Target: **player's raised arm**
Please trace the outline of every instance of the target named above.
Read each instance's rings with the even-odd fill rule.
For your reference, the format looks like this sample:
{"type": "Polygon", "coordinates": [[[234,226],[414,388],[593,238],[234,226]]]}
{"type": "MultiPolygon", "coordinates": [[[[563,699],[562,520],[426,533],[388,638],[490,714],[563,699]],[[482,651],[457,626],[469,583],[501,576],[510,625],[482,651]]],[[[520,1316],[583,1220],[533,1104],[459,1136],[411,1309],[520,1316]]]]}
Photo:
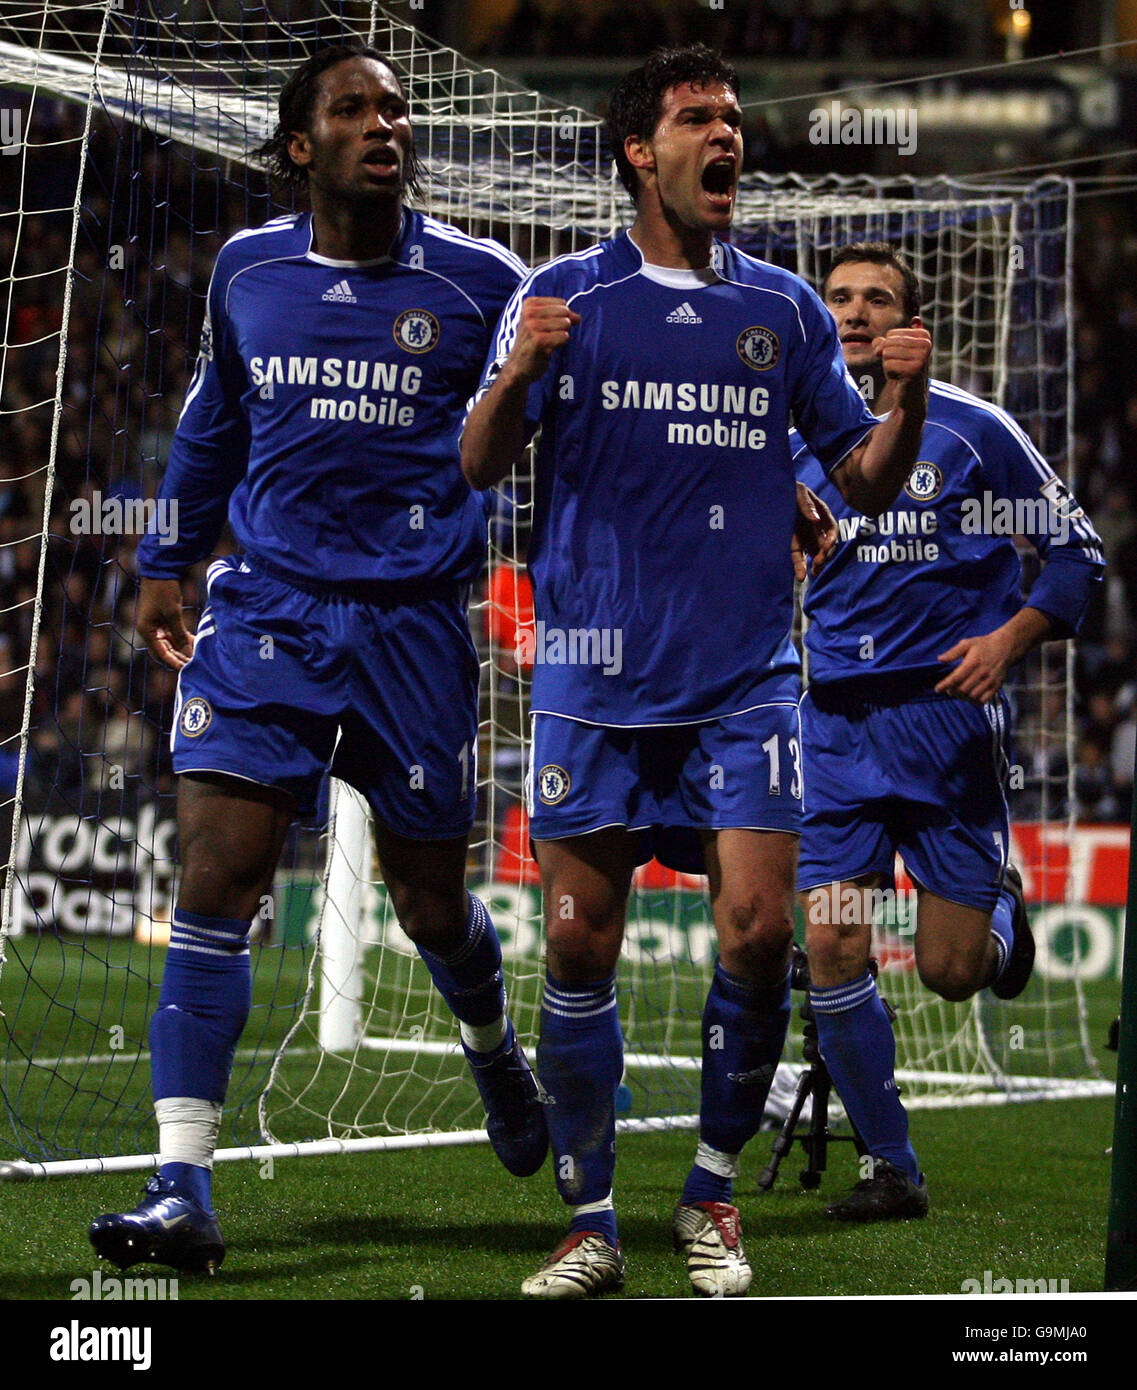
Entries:
{"type": "Polygon", "coordinates": [[[872,345],[882,364],[893,407],[864,443],[852,451],[829,475],[849,505],[868,516],[879,516],[893,504],[916,462],[926,414],[931,338],[918,318],[913,318],[909,326],[894,328],[872,345]]]}
{"type": "Polygon", "coordinates": [[[488,389],[484,386],[467,418],[461,442],[461,468],[471,486],[481,491],[493,485],[512,472],[532,433],[532,424],[526,417],[531,387],[545,375],[554,352],[568,342],[572,328],[581,320],[562,298],[533,296],[520,300],[516,332],[499,371],[487,373],[488,389]]]}

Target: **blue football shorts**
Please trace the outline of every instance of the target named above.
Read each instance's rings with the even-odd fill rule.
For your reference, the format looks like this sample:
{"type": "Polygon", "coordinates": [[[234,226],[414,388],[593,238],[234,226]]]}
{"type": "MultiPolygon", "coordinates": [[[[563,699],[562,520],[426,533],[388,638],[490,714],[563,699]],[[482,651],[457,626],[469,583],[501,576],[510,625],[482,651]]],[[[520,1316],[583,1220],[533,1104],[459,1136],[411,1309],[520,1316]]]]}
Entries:
{"type": "Polygon", "coordinates": [[[654,856],[668,867],[687,873],[706,872],[700,831],[742,828],[799,833],[802,798],[800,727],[796,703],[782,701],[707,722],[668,726],[616,727],[591,724],[548,713],[534,714],[527,786],[530,836],[536,841],[562,839],[616,826],[640,833],[639,863],[654,856]]]}
{"type": "Polygon", "coordinates": [[[1006,791],[1009,773],[1009,709],[1004,696],[983,706],[932,692],[889,703],[864,700],[814,685],[800,703],[807,789],[798,866],[798,891],[877,872],[891,888],[896,852],[916,882],[946,900],[990,911],[997,901],[1008,853],[1009,819],[1006,791]]]}
{"type": "Polygon", "coordinates": [[[328,771],[362,792],[379,822],[401,836],[429,840],[467,836],[475,813],[478,663],[466,619],[464,588],[454,583],[388,587],[361,597],[295,585],[235,557],[210,565],[207,606],[201,615],[192,660],[181,670],[171,744],[177,773],[218,772],[292,793],[303,816],[314,812],[322,779],[328,771]]]}

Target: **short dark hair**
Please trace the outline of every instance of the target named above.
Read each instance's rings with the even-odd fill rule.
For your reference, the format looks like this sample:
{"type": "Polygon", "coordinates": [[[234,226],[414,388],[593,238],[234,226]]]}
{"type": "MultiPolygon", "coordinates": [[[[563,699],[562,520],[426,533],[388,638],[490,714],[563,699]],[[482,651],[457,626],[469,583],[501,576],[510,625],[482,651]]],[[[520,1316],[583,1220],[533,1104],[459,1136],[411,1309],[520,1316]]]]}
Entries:
{"type": "Polygon", "coordinates": [[[842,264],[854,262],[867,262],[894,267],[900,275],[903,283],[903,309],[909,321],[920,313],[921,293],[919,280],[904,256],[892,244],[881,241],[865,241],[846,244],[835,253],[822,285],[822,298],[827,296],[829,282],[835,270],[842,264]]]}
{"type": "Polygon", "coordinates": [[[610,97],[606,120],[607,131],[620,179],[635,203],[638,199],[639,183],[636,171],[627,158],[624,147],[628,136],[651,139],[662,115],[665,94],[669,89],[685,84],[700,87],[715,83],[726,85],[738,95],[737,73],[716,51],[700,43],[682,47],[661,48],[654,51],[644,64],[622,78],[610,97]]]}
{"type": "MultiPolygon", "coordinates": [[[[391,71],[404,97],[406,93],[403,81],[387,56],[374,47],[356,42],[329,46],[315,52],[289,77],[281,91],[278,102],[278,123],[272,135],[255,152],[264,163],[272,184],[287,192],[304,192],[308,184],[308,169],[295,163],[290,156],[288,148],[290,133],[308,129],[319,88],[319,80],[324,72],[340,63],[360,58],[372,59],[391,71]]],[[[423,169],[413,145],[404,170],[404,190],[415,197],[422,192],[423,169]]]]}

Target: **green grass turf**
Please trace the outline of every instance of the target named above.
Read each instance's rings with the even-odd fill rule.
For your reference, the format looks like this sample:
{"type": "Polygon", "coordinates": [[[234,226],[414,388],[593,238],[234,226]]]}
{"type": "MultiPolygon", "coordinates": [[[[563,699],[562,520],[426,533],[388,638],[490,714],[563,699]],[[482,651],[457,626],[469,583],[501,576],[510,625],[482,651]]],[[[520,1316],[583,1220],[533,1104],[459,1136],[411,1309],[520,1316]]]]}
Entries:
{"type": "MultiPolygon", "coordinates": [[[[932,1210],[926,1221],[853,1228],[826,1222],[823,1201],[846,1190],[858,1176],[851,1145],[835,1144],[821,1191],[803,1192],[797,1180],[802,1150],[788,1156],[772,1193],[757,1195],[756,1176],[768,1157],[772,1135],[762,1133],[748,1149],[738,1195],[757,1296],[959,1293],[965,1279],[1068,1279],[1070,1292],[1102,1289],[1112,1116],[1111,1099],[916,1112],[912,1131],[931,1186],[932,1210]]],[[[217,1202],[230,1252],[217,1278],[180,1277],[180,1300],[407,1299],[511,1298],[559,1237],[565,1220],[548,1169],[527,1182],[514,1181],[481,1146],[324,1159],[278,1160],[268,1178],[259,1163],[226,1164],[217,1172],[217,1202]]],[[[68,1299],[72,1279],[90,1278],[95,1265],[85,1227],[99,1211],[129,1208],[138,1199],[140,1173],[0,1185],[0,1299],[68,1299]]],[[[680,1133],[621,1138],[617,1192],[628,1271],[627,1297],[680,1296],[688,1291],[682,1267],[670,1249],[669,1216],[692,1152],[692,1135],[680,1133]]],[[[1099,985],[1091,991],[1091,1037],[1100,1046],[1117,997],[1116,986],[1099,985]]]]}
{"type": "MultiPolygon", "coordinates": [[[[774,1192],[759,1197],[755,1181],[769,1154],[772,1135],[761,1134],[748,1150],[738,1197],[758,1295],[959,1293],[965,1279],[1066,1279],[1072,1292],[1102,1288],[1113,1103],[1111,1099],[915,1112],[913,1134],[930,1182],[932,1213],[925,1222],[851,1229],[824,1221],[823,1201],[848,1189],[858,1176],[851,1145],[835,1144],[820,1193],[799,1187],[800,1147],[786,1160],[774,1192]]],[[[230,1253],[217,1279],[180,1278],[180,1300],[305,1299],[510,1298],[557,1241],[565,1223],[549,1170],[524,1183],[508,1177],[485,1146],[335,1158],[276,1161],[269,1179],[258,1162],[226,1164],[217,1171],[217,1201],[230,1253]]],[[[92,1150],[79,1131],[101,1122],[111,1136],[96,1152],[136,1151],[152,1142],[147,1062],[101,1064],[72,1090],[73,1063],[46,1070],[19,1065],[21,1058],[107,1054],[108,1028],[122,1021],[128,1051],[139,1050],[164,954],[124,942],[11,941],[4,990],[7,1100],[56,1147],[92,1150]],[[142,1145],[113,1142],[113,1125],[128,1111],[142,1145]],[[47,1007],[51,998],[70,1000],[69,1007],[47,1007]]],[[[130,1174],[0,1185],[0,1299],[65,1299],[75,1278],[90,1278],[96,1263],[85,1236],[93,1215],[135,1205],[144,1175],[130,1174]]],[[[683,1295],[688,1286],[670,1246],[669,1217],[694,1147],[691,1134],[622,1137],[617,1191],[631,1296],[683,1295]]],[[[282,1036],[304,974],[302,953],[273,949],[262,952],[255,980],[258,1006],[242,1044],[282,1036]]],[[[1108,1075],[1114,1058],[1100,1049],[1117,1005],[1118,985],[1102,981],[1087,988],[1091,1038],[1108,1075]]],[[[437,1059],[445,1079],[427,1091],[430,1105],[470,1107],[472,1092],[459,1061],[437,1059]]],[[[660,1009],[697,1019],[700,990],[690,981],[677,994],[669,966],[658,977],[660,1009]]],[[[318,1109],[338,1080],[334,1065],[316,1079],[312,1099],[318,1109]]],[[[262,1063],[238,1069],[234,1086],[255,1095],[262,1063]]],[[[657,986],[641,978],[642,999],[657,986]]],[[[16,1156],[0,1139],[0,1157],[16,1156]]],[[[690,1094],[675,1103],[692,1110],[690,1094]]]]}
{"type": "MultiPolygon", "coordinates": [[[[847,1188],[856,1177],[851,1146],[835,1145],[821,1192],[804,1192],[797,1183],[798,1151],[788,1159],[772,1193],[755,1196],[755,1175],[770,1149],[765,1133],[751,1146],[739,1195],[756,1296],[959,1293],[964,1279],[1068,1279],[1071,1292],[1102,1288],[1112,1102],[1094,1100],[919,1114],[914,1129],[933,1197],[926,1221],[853,1228],[824,1221],[822,1200],[847,1188]]],[[[330,1159],[277,1161],[272,1179],[261,1178],[259,1164],[227,1164],[217,1175],[217,1201],[230,1251],[217,1278],[181,1276],[179,1299],[510,1299],[559,1237],[564,1218],[548,1170],[524,1183],[510,1178],[484,1147],[330,1159]]],[[[84,1230],[95,1213],[134,1205],[141,1177],[129,1174],[5,1186],[0,1195],[7,1216],[0,1231],[0,1299],[67,1299],[73,1278],[90,1278],[95,1263],[84,1230]]],[[[688,1292],[682,1266],[669,1247],[669,1215],[692,1151],[690,1134],[625,1137],[620,1144],[618,1192],[630,1296],[680,1296],[688,1292]]]]}

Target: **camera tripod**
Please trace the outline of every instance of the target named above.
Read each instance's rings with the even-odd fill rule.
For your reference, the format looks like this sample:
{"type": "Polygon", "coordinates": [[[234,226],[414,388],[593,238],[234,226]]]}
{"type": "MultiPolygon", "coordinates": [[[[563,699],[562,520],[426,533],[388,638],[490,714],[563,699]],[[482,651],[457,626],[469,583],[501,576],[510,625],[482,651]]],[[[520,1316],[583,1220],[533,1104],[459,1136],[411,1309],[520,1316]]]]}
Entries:
{"type": "MultiPolygon", "coordinates": [[[[776,1181],[781,1160],[791,1152],[795,1139],[799,1139],[805,1151],[807,1166],[798,1174],[802,1189],[813,1190],[819,1186],[827,1165],[827,1150],[830,1142],[852,1142],[859,1156],[865,1156],[867,1149],[855,1127],[847,1134],[835,1134],[829,1129],[828,1108],[833,1082],[819,1050],[816,1022],[810,1002],[808,960],[804,950],[794,945],[791,967],[791,987],[804,991],[805,996],[798,1012],[803,1022],[803,1055],[806,1065],[799,1077],[792,1106],[773,1145],[770,1161],[759,1177],[759,1191],[769,1191],[776,1181]],[[798,1132],[806,1099],[811,1097],[812,1102],[810,1123],[798,1132]]],[[[878,969],[876,959],[871,959],[869,967],[874,979],[878,969]]],[[[891,1022],[896,1012],[883,1000],[891,1022]]]]}

